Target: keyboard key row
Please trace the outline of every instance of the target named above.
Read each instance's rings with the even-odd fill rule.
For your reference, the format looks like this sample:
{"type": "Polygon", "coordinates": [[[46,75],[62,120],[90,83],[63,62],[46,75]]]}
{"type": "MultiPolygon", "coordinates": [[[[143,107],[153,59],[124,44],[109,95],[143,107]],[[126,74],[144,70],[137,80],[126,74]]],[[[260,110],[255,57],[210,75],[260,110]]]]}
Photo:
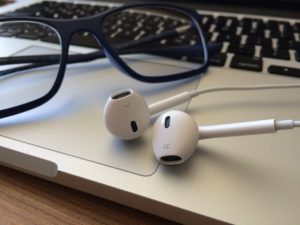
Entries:
{"type": "MultiPolygon", "coordinates": [[[[203,28],[207,40],[217,42],[224,42],[223,51],[210,59],[210,64],[216,66],[225,66],[229,53],[234,54],[229,65],[232,68],[255,71],[262,71],[264,60],[266,58],[272,58],[282,60],[294,60],[300,63],[300,22],[291,23],[287,21],[271,20],[266,20],[250,18],[239,18],[232,16],[215,16],[204,13],[202,21],[203,28]]],[[[137,38],[141,34],[161,32],[167,29],[173,29],[181,25],[180,21],[168,19],[162,17],[137,13],[133,14],[125,13],[120,13],[111,18],[102,29],[108,36],[113,35],[112,39],[119,40],[131,40],[137,38]],[[135,25],[137,30],[128,29],[135,25]],[[123,32],[115,32],[119,30],[123,32]]],[[[29,16],[55,18],[59,19],[68,18],[75,18],[90,16],[108,9],[107,6],[44,1],[7,14],[9,16],[29,16]]],[[[4,28],[0,27],[0,36],[15,36],[28,39],[39,39],[50,42],[58,42],[58,38],[50,32],[46,34],[42,31],[32,28],[23,31],[16,28],[8,30],[4,28]]],[[[86,32],[81,32],[73,36],[72,43],[78,45],[90,47],[100,47],[92,35],[86,32]]],[[[187,44],[192,45],[196,41],[191,35],[170,40],[164,40],[158,44],[166,45],[187,44]]],[[[291,70],[295,74],[295,70],[278,68],[271,67],[268,73],[280,73],[288,76],[291,70]]],[[[200,59],[193,59],[198,61],[200,59]]]]}
{"type": "Polygon", "coordinates": [[[300,69],[298,68],[289,67],[283,66],[270,65],[268,68],[268,72],[274,74],[284,75],[296,77],[300,77],[300,69]]]}
{"type": "Polygon", "coordinates": [[[235,55],[232,59],[230,66],[232,68],[247,70],[260,72],[262,69],[263,63],[262,58],[256,57],[250,57],[238,55],[235,55]]]}
{"type": "MultiPolygon", "coordinates": [[[[260,57],[252,57],[248,56],[234,55],[232,59],[230,65],[231,68],[261,72],[263,69],[263,59],[260,57]]],[[[267,69],[269,73],[274,74],[284,75],[296,77],[300,77],[300,69],[298,68],[283,66],[274,65],[270,65],[267,69]]]]}
{"type": "MultiPolygon", "coordinates": [[[[287,49],[277,48],[273,48],[268,46],[264,46],[259,49],[257,48],[253,45],[249,45],[245,44],[246,45],[234,44],[230,44],[228,47],[226,52],[240,55],[251,56],[257,56],[262,57],[279,59],[284,60],[289,60],[291,59],[290,54],[291,54],[289,50],[287,49]]],[[[298,53],[300,49],[297,49],[295,58],[299,59],[298,58],[298,53]]]]}

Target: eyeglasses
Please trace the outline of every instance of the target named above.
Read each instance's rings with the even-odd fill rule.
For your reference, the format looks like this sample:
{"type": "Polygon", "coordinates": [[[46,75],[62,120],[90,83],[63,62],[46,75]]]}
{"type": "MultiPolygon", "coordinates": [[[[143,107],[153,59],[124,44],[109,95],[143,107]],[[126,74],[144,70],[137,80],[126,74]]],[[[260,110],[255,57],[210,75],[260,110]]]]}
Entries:
{"type": "Polygon", "coordinates": [[[73,20],[61,20],[34,18],[0,18],[0,118],[11,116],[37,107],[45,103],[57,93],[61,85],[67,64],[91,61],[97,59],[106,57],[120,70],[131,77],[140,81],[153,83],[173,81],[199,75],[205,71],[208,66],[209,56],[216,53],[221,47],[217,44],[207,45],[201,26],[202,17],[194,10],[166,4],[143,3],[145,4],[130,4],[110,9],[95,16],[73,20]],[[100,48],[84,54],[69,54],[69,49],[72,36],[76,33],[85,31],[93,34],[100,48]],[[34,46],[27,46],[28,39],[34,37],[39,39],[34,46]],[[24,46],[23,51],[13,52],[12,47],[16,44],[20,47],[24,46]],[[151,70],[143,70],[146,64],[151,64],[151,70]],[[147,27],[144,27],[142,22],[147,18],[147,27]],[[148,15],[144,18],[140,15],[148,15]]]}

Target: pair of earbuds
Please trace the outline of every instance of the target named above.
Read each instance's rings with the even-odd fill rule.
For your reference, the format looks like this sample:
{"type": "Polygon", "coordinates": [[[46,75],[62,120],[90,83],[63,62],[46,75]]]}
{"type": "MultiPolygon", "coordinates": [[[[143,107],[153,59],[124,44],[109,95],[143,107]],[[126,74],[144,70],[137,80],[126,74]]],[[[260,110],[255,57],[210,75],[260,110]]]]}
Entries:
{"type": "MultiPolygon", "coordinates": [[[[194,119],[186,113],[178,110],[174,110],[163,113],[156,121],[153,126],[152,135],[152,144],[155,157],[163,164],[170,165],[180,164],[186,161],[192,155],[195,150],[199,140],[211,138],[237,136],[254,134],[271,133],[284,129],[291,129],[295,127],[300,127],[300,121],[286,120],[275,120],[273,119],[207,126],[198,126],[194,119]]],[[[289,88],[300,88],[299,84],[288,84],[286,85],[267,85],[247,86],[221,87],[203,90],[199,90],[187,91],[171,97],[149,105],[141,95],[130,89],[123,90],[113,94],[109,98],[105,106],[104,113],[105,124],[110,133],[119,138],[125,140],[131,140],[137,138],[142,135],[149,125],[151,116],[192,99],[192,98],[206,93],[220,91],[244,91],[289,88]]]]}

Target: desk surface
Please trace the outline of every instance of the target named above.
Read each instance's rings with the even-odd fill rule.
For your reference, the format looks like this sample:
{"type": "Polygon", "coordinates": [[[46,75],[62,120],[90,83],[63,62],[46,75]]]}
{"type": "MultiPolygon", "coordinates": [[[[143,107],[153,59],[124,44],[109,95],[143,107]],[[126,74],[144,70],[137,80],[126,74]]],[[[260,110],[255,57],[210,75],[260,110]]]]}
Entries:
{"type": "Polygon", "coordinates": [[[20,225],[31,224],[52,224],[83,224],[87,225],[94,224],[131,224],[163,224],[165,225],[174,223],[158,217],[130,208],[72,189],[37,178],[0,165],[0,216],[1,224],[20,225]]]}

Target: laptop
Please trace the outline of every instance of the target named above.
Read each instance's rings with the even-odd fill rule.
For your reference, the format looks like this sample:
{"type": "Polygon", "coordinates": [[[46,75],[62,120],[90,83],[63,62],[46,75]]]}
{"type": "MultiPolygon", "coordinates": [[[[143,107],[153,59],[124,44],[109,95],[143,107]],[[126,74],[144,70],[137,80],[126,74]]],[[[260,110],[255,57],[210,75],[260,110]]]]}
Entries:
{"type": "MultiPolygon", "coordinates": [[[[300,0],[222,1],[212,0],[207,2],[189,1],[180,1],[176,3],[197,9],[203,16],[203,26],[209,42],[223,42],[221,52],[210,61],[210,67],[202,78],[197,77],[179,81],[151,84],[138,81],[128,77],[105,61],[101,62],[97,61],[68,66],[63,84],[58,93],[47,103],[32,110],[0,120],[0,163],[5,165],[48,180],[86,192],[184,224],[297,224],[300,220],[299,210],[300,206],[300,151],[300,129],[279,132],[275,134],[210,139],[199,142],[196,151],[186,163],[176,166],[165,166],[160,164],[154,156],[151,143],[151,127],[158,115],[153,117],[149,128],[139,139],[132,141],[122,141],[112,136],[105,127],[103,117],[103,109],[107,99],[111,94],[121,89],[131,88],[143,95],[149,104],[188,90],[197,90],[223,86],[278,84],[300,83],[300,0]]],[[[299,120],[300,110],[299,97],[300,89],[285,89],[235,92],[229,91],[204,94],[174,108],[188,112],[199,125],[217,124],[274,118],[299,120]]],[[[120,1],[56,1],[22,0],[0,7],[0,13],[10,16],[16,15],[61,18],[65,16],[53,9],[61,9],[69,4],[76,6],[89,5],[100,11],[124,3],[120,1]]],[[[46,42],[42,45],[37,45],[35,40],[23,38],[18,45],[10,45],[10,55],[17,55],[26,51],[37,52],[41,49],[56,52],[46,42]]],[[[77,34],[70,52],[83,53],[97,47],[93,41],[88,41],[88,34],[77,34]]],[[[75,19],[79,15],[68,13],[75,19]]],[[[151,70],[150,66],[145,66],[143,70],[151,70]]],[[[11,41],[16,41],[15,36],[11,35],[11,41]]]]}

